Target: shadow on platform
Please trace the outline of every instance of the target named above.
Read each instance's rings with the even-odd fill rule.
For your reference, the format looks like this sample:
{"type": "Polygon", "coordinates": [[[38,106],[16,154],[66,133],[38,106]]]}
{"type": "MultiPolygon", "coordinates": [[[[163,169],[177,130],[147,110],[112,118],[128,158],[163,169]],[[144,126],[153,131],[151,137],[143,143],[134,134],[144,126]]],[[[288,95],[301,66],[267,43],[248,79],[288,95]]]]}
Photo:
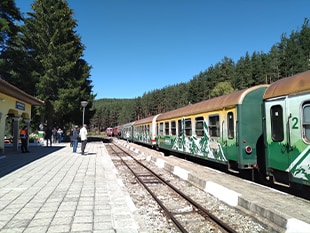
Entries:
{"type": "Polygon", "coordinates": [[[4,154],[0,154],[0,178],[26,165],[30,163],[47,155],[65,147],[66,146],[59,145],[55,144],[57,145],[51,147],[39,146],[29,146],[29,151],[31,151],[27,153],[23,153],[19,150],[18,152],[17,150],[11,147],[5,147],[5,151],[4,154]]]}

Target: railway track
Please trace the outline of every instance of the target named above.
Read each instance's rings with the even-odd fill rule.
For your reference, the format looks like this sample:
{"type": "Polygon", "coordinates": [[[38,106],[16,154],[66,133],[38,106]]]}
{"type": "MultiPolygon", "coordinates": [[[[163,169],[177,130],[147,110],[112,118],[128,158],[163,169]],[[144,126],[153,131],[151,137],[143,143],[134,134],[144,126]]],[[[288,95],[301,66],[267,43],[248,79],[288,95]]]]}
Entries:
{"type": "Polygon", "coordinates": [[[114,156],[118,156],[120,160],[130,171],[139,182],[148,192],[163,210],[166,217],[172,221],[175,227],[181,232],[198,232],[202,229],[211,229],[217,229],[218,232],[238,232],[228,224],[218,218],[205,208],[175,187],[167,180],[164,179],[131,155],[120,147],[111,143],[107,145],[114,156]]]}

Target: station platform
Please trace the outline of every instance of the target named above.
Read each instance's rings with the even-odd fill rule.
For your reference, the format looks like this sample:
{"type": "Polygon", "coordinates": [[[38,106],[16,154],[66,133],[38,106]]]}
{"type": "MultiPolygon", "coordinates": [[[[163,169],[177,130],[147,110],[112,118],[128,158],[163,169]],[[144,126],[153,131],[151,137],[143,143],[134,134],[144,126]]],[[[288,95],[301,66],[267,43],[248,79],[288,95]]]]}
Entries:
{"type": "Polygon", "coordinates": [[[267,220],[273,224],[272,232],[301,233],[310,233],[310,201],[270,188],[262,186],[253,182],[236,177],[183,159],[178,158],[175,156],[165,156],[161,153],[133,143],[125,143],[127,141],[112,139],[118,144],[138,154],[145,155],[147,160],[152,162],[158,167],[167,170],[180,178],[189,182],[222,201],[227,204],[255,216],[263,225],[267,220]]]}
{"type": "Polygon", "coordinates": [[[23,153],[15,151],[11,148],[6,148],[5,153],[0,155],[0,233],[21,232],[25,233],[62,232],[79,232],[132,233],[141,232],[134,215],[135,207],[121,180],[117,176],[117,172],[103,143],[99,142],[88,142],[85,155],[81,155],[80,148],[78,148],[78,153],[73,153],[69,143],[62,143],[56,144],[51,147],[39,146],[29,146],[30,153],[23,153]]]}

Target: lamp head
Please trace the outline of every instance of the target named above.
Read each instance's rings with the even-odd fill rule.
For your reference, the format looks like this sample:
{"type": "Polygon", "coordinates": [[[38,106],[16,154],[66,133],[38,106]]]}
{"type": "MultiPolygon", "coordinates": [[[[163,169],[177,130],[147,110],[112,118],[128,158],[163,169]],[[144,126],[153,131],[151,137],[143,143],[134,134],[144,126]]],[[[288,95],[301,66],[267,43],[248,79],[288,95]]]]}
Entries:
{"type": "Polygon", "coordinates": [[[87,101],[81,101],[81,105],[82,107],[86,107],[88,103],[87,101]]]}

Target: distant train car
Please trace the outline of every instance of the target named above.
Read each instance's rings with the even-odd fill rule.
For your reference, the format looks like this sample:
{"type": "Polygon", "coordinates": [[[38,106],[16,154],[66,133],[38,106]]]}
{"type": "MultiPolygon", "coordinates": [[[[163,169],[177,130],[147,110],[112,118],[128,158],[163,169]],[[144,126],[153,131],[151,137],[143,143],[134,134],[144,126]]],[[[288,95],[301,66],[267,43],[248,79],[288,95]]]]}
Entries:
{"type": "Polygon", "coordinates": [[[261,160],[261,168],[266,167],[266,172],[270,179],[275,183],[290,186],[295,183],[310,185],[310,70],[290,77],[281,79],[271,84],[263,96],[264,102],[264,115],[265,153],[261,160]]]}
{"type": "Polygon", "coordinates": [[[118,134],[118,138],[122,138],[122,129],[123,125],[118,125],[117,128],[118,134]]]}
{"type": "Polygon", "coordinates": [[[149,146],[155,146],[156,144],[156,120],[159,115],[159,114],[155,116],[150,116],[150,117],[135,121],[134,125],[133,126],[134,130],[133,137],[133,141],[139,143],[145,144],[149,146]]]}
{"type": "Polygon", "coordinates": [[[120,130],[119,132],[120,126],[115,126],[117,127],[113,127],[113,136],[119,138],[120,136],[120,130]]]}
{"type": "Polygon", "coordinates": [[[106,134],[108,137],[112,137],[113,133],[113,128],[109,127],[106,129],[106,134]]]}
{"type": "Polygon", "coordinates": [[[157,141],[158,147],[162,149],[190,155],[223,164],[227,164],[229,170],[236,172],[242,169],[252,169],[256,164],[256,145],[259,138],[262,134],[262,123],[261,119],[262,113],[262,97],[268,85],[260,85],[243,90],[190,105],[175,110],[160,114],[157,119],[158,130],[157,141]]]}
{"type": "Polygon", "coordinates": [[[132,123],[129,123],[122,125],[121,131],[121,135],[123,139],[127,140],[128,142],[133,141],[133,128],[134,122],[130,122],[132,123]]]}

